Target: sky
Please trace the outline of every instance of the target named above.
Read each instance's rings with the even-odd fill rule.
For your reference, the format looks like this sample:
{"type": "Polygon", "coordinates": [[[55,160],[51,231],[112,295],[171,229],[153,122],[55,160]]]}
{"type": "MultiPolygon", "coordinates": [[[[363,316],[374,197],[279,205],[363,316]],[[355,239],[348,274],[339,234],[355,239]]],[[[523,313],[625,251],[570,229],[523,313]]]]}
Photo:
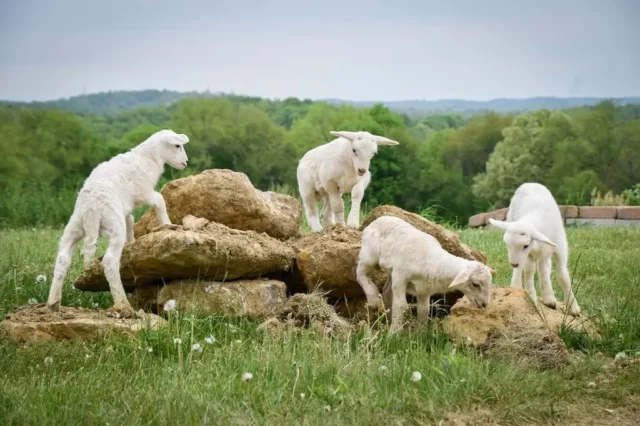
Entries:
{"type": "Polygon", "coordinates": [[[0,0],[0,100],[45,100],[111,90],[165,89],[222,92],[274,98],[296,97],[316,99],[337,98],[353,100],[460,99],[480,100],[542,96],[580,96],[613,97],[640,96],[640,1],[636,0],[439,0],[343,0],[295,1],[273,0],[252,1],[182,0],[0,0]]]}

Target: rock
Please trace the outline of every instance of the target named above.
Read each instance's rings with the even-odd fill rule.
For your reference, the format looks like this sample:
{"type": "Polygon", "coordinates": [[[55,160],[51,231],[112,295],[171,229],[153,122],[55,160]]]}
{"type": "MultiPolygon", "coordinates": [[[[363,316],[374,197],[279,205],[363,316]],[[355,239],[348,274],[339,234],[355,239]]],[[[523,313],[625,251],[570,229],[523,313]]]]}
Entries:
{"type": "Polygon", "coordinates": [[[207,281],[179,281],[171,283],[161,288],[157,296],[157,306],[161,309],[168,300],[176,300],[178,309],[182,311],[195,311],[208,314],[219,314],[234,317],[240,316],[255,317],[264,317],[270,315],[274,315],[286,300],[286,285],[281,281],[261,279],[254,280],[242,280],[222,283],[207,281]]]}
{"type": "MultiPolygon", "coordinates": [[[[151,285],[174,280],[194,278],[223,281],[241,278],[253,278],[290,270],[293,264],[294,252],[290,246],[269,236],[251,231],[240,231],[212,222],[205,223],[188,216],[183,219],[184,226],[172,225],[162,226],[126,245],[122,253],[120,273],[125,289],[130,290],[137,286],[151,285]],[[198,224],[198,229],[192,231],[194,224],[198,224]]],[[[86,266],[84,271],[73,283],[77,289],[90,291],[108,291],[109,287],[99,259],[86,266]]]]}
{"type": "Polygon", "coordinates": [[[534,306],[523,289],[494,287],[491,291],[491,301],[486,309],[479,309],[472,306],[465,296],[452,307],[451,314],[442,321],[442,327],[452,340],[459,343],[471,345],[487,351],[491,355],[513,359],[526,365],[536,366],[540,368],[554,368],[569,362],[569,354],[559,334],[562,324],[577,331],[587,333],[593,336],[597,334],[597,329],[588,318],[573,318],[565,313],[564,305],[560,304],[556,310],[544,306],[540,301],[534,306]]]}
{"type": "Polygon", "coordinates": [[[395,216],[407,222],[419,230],[431,235],[438,240],[443,248],[450,253],[469,260],[476,260],[486,265],[487,259],[486,254],[474,248],[472,248],[462,243],[457,233],[449,230],[414,213],[411,213],[394,206],[386,205],[375,208],[363,223],[360,230],[363,230],[376,219],[382,216],[395,216]]]}
{"type": "Polygon", "coordinates": [[[115,332],[133,334],[145,328],[156,330],[165,325],[165,320],[153,314],[144,314],[144,318],[122,319],[115,319],[105,310],[92,310],[81,308],[61,307],[59,312],[51,312],[45,303],[19,308],[11,314],[7,315],[2,323],[2,328],[10,340],[20,343],[36,344],[51,341],[60,341],[74,339],[90,340],[104,337],[109,334],[115,332]]]}
{"type": "MultiPolygon", "coordinates": [[[[223,169],[206,170],[199,174],[169,182],[160,190],[167,206],[168,214],[172,223],[180,223],[185,216],[189,215],[226,225],[231,228],[241,230],[251,230],[260,233],[264,232],[275,238],[284,239],[297,235],[299,231],[302,209],[297,199],[291,196],[270,192],[263,192],[254,188],[249,179],[245,174],[223,169]]],[[[133,228],[136,239],[148,233],[160,224],[154,210],[150,209],[133,228]]]]}
{"type": "MultiPolygon", "coordinates": [[[[358,230],[347,228],[341,225],[334,225],[324,229],[320,232],[306,234],[291,243],[296,251],[296,274],[308,292],[312,292],[317,288],[322,292],[327,292],[328,296],[336,298],[340,297],[355,298],[364,296],[364,292],[356,280],[356,271],[357,259],[361,245],[362,232],[358,230]]],[[[377,270],[372,277],[374,281],[381,290],[389,274],[377,270]]],[[[293,283],[291,287],[296,287],[293,283]]]]}
{"type": "Polygon", "coordinates": [[[144,311],[157,313],[159,312],[157,300],[158,300],[158,294],[162,286],[156,285],[146,286],[136,287],[132,290],[132,294],[128,298],[131,305],[136,311],[141,309],[144,311]]]}
{"type": "Polygon", "coordinates": [[[292,296],[282,305],[275,315],[264,322],[258,327],[259,330],[276,331],[285,330],[295,328],[309,328],[322,335],[345,335],[352,331],[351,325],[344,319],[337,315],[333,308],[328,304],[325,298],[317,294],[304,294],[300,293],[292,296]]]}

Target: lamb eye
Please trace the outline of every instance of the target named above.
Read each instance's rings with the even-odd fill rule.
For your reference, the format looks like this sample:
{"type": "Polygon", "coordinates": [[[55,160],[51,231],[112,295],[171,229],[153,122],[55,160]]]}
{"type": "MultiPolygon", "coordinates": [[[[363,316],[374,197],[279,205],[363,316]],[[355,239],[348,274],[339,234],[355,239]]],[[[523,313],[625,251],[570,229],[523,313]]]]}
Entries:
{"type": "Polygon", "coordinates": [[[357,155],[356,149],[354,149],[352,150],[355,155],[357,155]]]}
{"type": "Polygon", "coordinates": [[[474,287],[479,288],[480,286],[480,284],[476,282],[474,282],[472,283],[474,287]]]}
{"type": "Polygon", "coordinates": [[[178,144],[174,146],[179,149],[180,147],[180,145],[178,144]]]}
{"type": "Polygon", "coordinates": [[[529,246],[529,244],[525,244],[527,245],[524,245],[523,249],[526,250],[529,246]]]}

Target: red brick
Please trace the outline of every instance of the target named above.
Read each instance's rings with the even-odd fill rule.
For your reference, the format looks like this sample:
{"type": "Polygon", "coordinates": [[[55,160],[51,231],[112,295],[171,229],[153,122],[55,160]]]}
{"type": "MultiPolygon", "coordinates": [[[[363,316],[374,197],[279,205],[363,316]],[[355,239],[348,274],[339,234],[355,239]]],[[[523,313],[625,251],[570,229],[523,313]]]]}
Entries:
{"type": "Polygon", "coordinates": [[[488,218],[492,218],[495,220],[505,221],[508,212],[508,208],[503,208],[490,213],[486,213],[487,217],[486,219],[488,224],[488,218]]]}
{"type": "Polygon", "coordinates": [[[578,218],[579,216],[578,206],[569,205],[560,205],[559,207],[563,218],[578,218]]]}
{"type": "Polygon", "coordinates": [[[640,220],[640,207],[628,207],[617,207],[617,218],[627,220],[640,220]]]}
{"type": "Polygon", "coordinates": [[[588,206],[583,207],[579,207],[579,214],[580,218],[587,219],[615,219],[617,215],[617,207],[606,207],[588,206]]]}
{"type": "Polygon", "coordinates": [[[478,214],[473,216],[469,218],[469,226],[473,228],[483,226],[486,224],[486,215],[487,214],[483,213],[482,214],[478,214]]]}

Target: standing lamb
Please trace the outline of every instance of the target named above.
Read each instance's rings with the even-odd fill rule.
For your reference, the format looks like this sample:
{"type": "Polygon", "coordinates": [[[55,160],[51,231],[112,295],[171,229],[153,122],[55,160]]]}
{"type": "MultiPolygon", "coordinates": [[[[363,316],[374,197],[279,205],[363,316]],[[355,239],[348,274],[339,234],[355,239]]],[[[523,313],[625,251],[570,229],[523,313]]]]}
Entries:
{"type": "Polygon", "coordinates": [[[299,191],[303,201],[308,224],[315,233],[322,229],[317,208],[317,202],[323,200],[322,216],[324,225],[328,226],[336,222],[344,224],[344,206],[342,195],[347,192],[351,192],[352,207],[347,220],[347,226],[359,228],[360,205],[366,189],[371,179],[369,168],[371,159],[377,152],[379,145],[398,145],[399,143],[381,136],[373,135],[367,132],[331,131],[330,133],[339,138],[308,151],[301,159],[297,169],[297,176],[299,191]]]}
{"type": "Polygon", "coordinates": [[[556,264],[558,280],[563,288],[565,301],[569,314],[577,317],[581,312],[573,293],[568,267],[568,243],[560,210],[553,196],[545,186],[537,183],[524,183],[515,192],[511,200],[506,221],[489,219],[490,224],[504,231],[504,241],[507,248],[509,261],[513,269],[511,287],[522,288],[522,272],[524,270],[526,290],[532,300],[538,300],[534,284],[534,276],[536,269],[536,261],[545,305],[555,309],[557,302],[551,283],[552,257],[556,264]]]}
{"type": "Polygon", "coordinates": [[[457,290],[462,292],[478,308],[485,308],[490,300],[490,288],[495,271],[480,262],[467,260],[456,256],[443,249],[437,239],[430,235],[422,232],[403,220],[393,216],[381,216],[363,230],[362,243],[356,271],[357,280],[366,294],[368,306],[375,309],[379,306],[380,298],[378,289],[371,279],[371,273],[378,266],[386,270],[391,270],[390,282],[385,287],[383,296],[386,309],[391,307],[391,332],[399,331],[402,327],[402,319],[407,306],[406,293],[417,297],[417,317],[420,322],[425,323],[428,319],[431,295],[457,290]]]}
{"type": "Polygon", "coordinates": [[[54,311],[59,310],[61,299],[63,282],[71,262],[73,251],[80,239],[84,238],[83,252],[85,265],[94,259],[98,237],[105,236],[109,239],[109,245],[102,261],[105,276],[108,282],[114,302],[113,310],[124,316],[132,316],[134,312],[129,303],[125,294],[119,273],[121,253],[125,244],[134,240],[133,231],[134,219],[132,213],[133,208],[145,204],[153,206],[162,224],[171,224],[164,200],[161,194],[154,190],[166,163],[178,170],[185,169],[188,159],[183,145],[189,142],[189,138],[183,134],[178,134],[170,130],[161,130],[152,135],[146,140],[126,153],[120,154],[109,160],[98,165],[88,177],[79,193],[74,210],[61,238],[48,301],[49,308],[54,311]]]}

